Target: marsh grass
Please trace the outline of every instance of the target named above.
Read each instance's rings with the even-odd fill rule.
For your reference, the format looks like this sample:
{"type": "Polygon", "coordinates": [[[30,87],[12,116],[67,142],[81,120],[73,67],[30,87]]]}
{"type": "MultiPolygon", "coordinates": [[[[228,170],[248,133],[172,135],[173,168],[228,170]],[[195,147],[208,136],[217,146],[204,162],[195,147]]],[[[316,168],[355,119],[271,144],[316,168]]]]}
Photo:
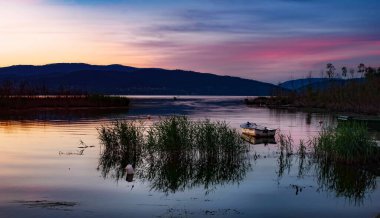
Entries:
{"type": "Polygon", "coordinates": [[[376,189],[376,182],[378,165],[380,160],[378,148],[376,144],[368,134],[365,124],[361,123],[341,123],[335,128],[330,127],[322,129],[318,136],[308,140],[301,140],[297,146],[290,135],[284,135],[280,133],[278,137],[279,146],[278,151],[279,155],[278,160],[278,169],[277,173],[279,182],[285,172],[290,173],[295,159],[298,160],[298,178],[302,177],[307,173],[314,172],[319,186],[318,191],[334,192],[336,196],[346,198],[350,204],[360,206],[369,193],[376,189]],[[298,146],[297,152],[292,152],[298,146]]]}
{"type": "Polygon", "coordinates": [[[240,135],[236,130],[232,129],[224,122],[205,120],[191,121],[186,117],[180,116],[166,118],[158,122],[149,130],[147,147],[151,155],[149,157],[149,166],[147,170],[146,178],[152,182],[152,188],[169,192],[174,192],[199,185],[203,185],[205,189],[211,191],[215,184],[223,184],[227,182],[237,182],[243,179],[246,171],[249,169],[250,165],[247,155],[247,144],[241,139],[240,135]],[[162,174],[157,174],[157,172],[165,172],[162,174]]]}
{"type": "Polygon", "coordinates": [[[277,161],[278,167],[277,176],[279,181],[282,177],[285,172],[290,173],[292,167],[295,161],[298,160],[298,173],[297,177],[302,178],[309,169],[310,169],[311,165],[310,157],[312,156],[312,140],[305,141],[300,139],[298,146],[294,141],[293,137],[289,134],[287,135],[279,132],[276,136],[278,143],[278,151],[279,155],[277,161]]]}
{"type": "Polygon", "coordinates": [[[99,164],[102,168],[103,177],[107,177],[108,174],[113,170],[115,174],[111,176],[117,179],[124,176],[125,173],[124,170],[127,164],[132,164],[133,168],[140,163],[143,150],[144,146],[144,142],[143,131],[141,123],[136,122],[132,121],[114,121],[111,126],[102,126],[98,129],[99,137],[101,144],[105,148],[102,151],[101,156],[99,160],[99,164]]]}
{"type": "Polygon", "coordinates": [[[286,156],[290,156],[293,155],[294,140],[290,134],[289,135],[285,135],[281,133],[279,135],[278,133],[278,138],[280,151],[281,153],[285,153],[286,156]]]}
{"type": "Polygon", "coordinates": [[[315,168],[317,179],[319,186],[318,190],[323,191],[333,191],[337,197],[342,197],[348,199],[349,203],[358,206],[362,205],[363,201],[368,195],[371,192],[375,190],[377,185],[376,180],[377,176],[373,169],[363,166],[359,166],[349,165],[342,163],[334,162],[323,160],[319,160],[315,162],[315,168]]]}
{"type": "Polygon", "coordinates": [[[317,180],[320,185],[319,189],[335,192],[337,197],[343,197],[347,199],[355,205],[361,205],[368,193],[376,189],[376,170],[380,161],[380,149],[375,141],[369,134],[365,123],[352,121],[339,123],[336,127],[324,128],[314,140],[314,148],[313,152],[315,165],[315,169],[317,176],[317,180]]]}
{"type": "Polygon", "coordinates": [[[160,150],[184,150],[199,149],[208,152],[216,152],[229,151],[233,152],[238,147],[245,146],[244,142],[241,138],[239,133],[235,129],[231,129],[226,122],[221,122],[219,121],[213,122],[207,119],[203,120],[193,121],[189,120],[186,116],[173,116],[161,120],[153,125],[148,131],[148,135],[147,146],[150,148],[154,148],[160,150]]]}
{"type": "Polygon", "coordinates": [[[293,145],[294,142],[291,136],[292,135],[285,135],[281,133],[280,133],[276,136],[278,136],[279,147],[278,148],[279,152],[279,156],[277,160],[278,168],[277,175],[278,179],[282,178],[283,175],[286,169],[289,174],[292,165],[293,145]]]}
{"type": "Polygon", "coordinates": [[[136,169],[136,173],[139,178],[149,181],[152,189],[162,191],[166,193],[179,191],[201,185],[209,192],[213,190],[215,186],[230,182],[239,182],[244,178],[246,173],[250,168],[250,160],[248,154],[248,145],[241,139],[240,135],[235,129],[231,129],[226,122],[203,120],[192,121],[185,116],[173,116],[160,119],[149,128],[141,128],[141,124],[131,121],[118,121],[109,126],[104,126],[99,129],[99,138],[104,147],[99,164],[103,177],[108,176],[112,170],[117,172],[112,176],[118,179],[124,176],[123,168],[130,162],[136,169]]]}
{"type": "Polygon", "coordinates": [[[380,160],[380,150],[373,138],[369,134],[366,125],[360,122],[343,122],[334,128],[331,127],[322,129],[322,130],[317,138],[315,145],[315,154],[320,158],[325,158],[326,160],[348,164],[365,164],[378,163],[380,160]]]}

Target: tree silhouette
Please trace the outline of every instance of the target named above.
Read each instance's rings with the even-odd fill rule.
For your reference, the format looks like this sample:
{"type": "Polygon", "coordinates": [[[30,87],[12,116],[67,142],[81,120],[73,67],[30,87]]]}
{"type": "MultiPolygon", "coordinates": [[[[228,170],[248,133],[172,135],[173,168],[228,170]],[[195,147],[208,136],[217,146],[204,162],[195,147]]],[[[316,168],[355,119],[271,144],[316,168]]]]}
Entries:
{"type": "Polygon", "coordinates": [[[358,66],[358,73],[362,75],[361,76],[362,78],[364,74],[366,69],[365,65],[362,63],[361,62],[358,66]]]}
{"type": "Polygon", "coordinates": [[[365,70],[365,77],[367,78],[371,78],[375,76],[376,76],[376,68],[368,67],[366,67],[365,70]]]}
{"type": "Polygon", "coordinates": [[[347,76],[347,71],[348,73],[347,67],[342,67],[342,76],[345,77],[347,76]]]}
{"type": "Polygon", "coordinates": [[[352,68],[350,68],[349,72],[351,76],[351,78],[353,78],[355,73],[355,70],[352,68]]]}
{"type": "Polygon", "coordinates": [[[327,71],[326,71],[328,78],[333,78],[335,74],[335,71],[336,69],[332,63],[328,63],[326,67],[327,71]]]}

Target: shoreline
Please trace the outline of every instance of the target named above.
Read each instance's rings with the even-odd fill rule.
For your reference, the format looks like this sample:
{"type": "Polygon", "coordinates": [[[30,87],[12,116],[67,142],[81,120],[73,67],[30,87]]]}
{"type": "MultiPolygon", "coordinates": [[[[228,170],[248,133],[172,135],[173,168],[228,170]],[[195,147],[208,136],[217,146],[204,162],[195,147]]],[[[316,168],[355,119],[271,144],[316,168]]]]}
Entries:
{"type": "Polygon", "coordinates": [[[100,95],[67,95],[47,96],[43,96],[37,95],[35,96],[0,96],[0,112],[21,111],[28,111],[32,110],[37,111],[66,110],[70,110],[101,109],[124,108],[130,107],[130,98],[112,96],[100,95]]]}
{"type": "Polygon", "coordinates": [[[365,121],[365,120],[372,121],[380,121],[380,112],[373,113],[365,112],[361,112],[350,110],[338,110],[330,108],[324,107],[301,106],[300,105],[290,104],[291,103],[285,104],[273,103],[273,101],[281,100],[281,98],[275,97],[269,97],[271,98],[263,97],[256,97],[258,98],[248,99],[249,98],[244,99],[245,105],[250,106],[266,107],[266,108],[270,109],[274,109],[293,110],[298,111],[311,112],[330,113],[336,115],[344,115],[353,117],[365,121]]]}

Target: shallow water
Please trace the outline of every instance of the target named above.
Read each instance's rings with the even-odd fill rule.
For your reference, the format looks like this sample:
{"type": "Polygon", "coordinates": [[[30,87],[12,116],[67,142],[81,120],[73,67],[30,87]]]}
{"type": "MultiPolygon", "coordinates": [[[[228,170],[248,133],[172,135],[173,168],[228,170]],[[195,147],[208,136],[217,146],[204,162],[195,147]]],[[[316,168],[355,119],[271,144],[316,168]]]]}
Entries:
{"type": "MultiPolygon", "coordinates": [[[[0,217],[183,217],[345,217],[376,217],[380,212],[380,190],[377,185],[380,181],[379,172],[357,175],[355,170],[344,169],[326,179],[314,164],[305,165],[300,175],[299,159],[293,157],[285,162],[280,157],[276,144],[260,144],[250,145],[250,167],[244,170],[243,177],[234,181],[226,179],[222,182],[210,179],[206,188],[204,180],[193,183],[189,180],[181,181],[183,186],[167,188],[165,183],[155,187],[154,183],[169,178],[164,174],[158,174],[154,180],[135,176],[132,182],[127,182],[126,178],[118,179],[109,174],[105,179],[99,164],[101,148],[96,128],[117,119],[139,119],[148,126],[161,117],[174,114],[183,114],[195,119],[225,120],[232,128],[238,128],[241,123],[249,121],[279,129],[282,133],[291,134],[295,142],[315,136],[323,125],[335,124],[334,116],[324,113],[311,113],[250,107],[244,105],[241,97],[177,97],[177,101],[170,97],[153,97],[138,96],[133,100],[131,109],[114,111],[76,111],[55,113],[50,111],[0,115],[0,217]],[[359,181],[343,185],[338,181],[354,177],[359,181]],[[83,148],[82,140],[89,147],[83,148]],[[254,158],[255,153],[261,156],[254,158]]],[[[379,135],[378,130],[372,130],[375,136],[379,135]]]]}

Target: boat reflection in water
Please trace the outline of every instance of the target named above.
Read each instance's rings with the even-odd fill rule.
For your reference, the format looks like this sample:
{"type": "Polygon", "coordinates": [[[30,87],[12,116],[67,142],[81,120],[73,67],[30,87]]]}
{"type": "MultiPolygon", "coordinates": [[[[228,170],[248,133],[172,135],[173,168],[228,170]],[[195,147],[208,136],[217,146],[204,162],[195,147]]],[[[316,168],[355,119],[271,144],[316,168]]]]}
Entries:
{"type": "Polygon", "coordinates": [[[112,178],[118,181],[125,177],[128,182],[133,180],[133,175],[139,180],[149,182],[151,190],[160,191],[167,194],[199,187],[204,189],[206,194],[222,185],[238,183],[244,179],[248,171],[251,170],[251,163],[247,146],[238,146],[227,149],[215,149],[207,147],[203,147],[175,150],[164,148],[149,147],[142,149],[137,149],[132,146],[121,150],[114,150],[109,147],[104,146],[100,156],[98,169],[104,178],[112,178]],[[135,170],[131,177],[125,170],[128,163],[132,165],[135,170]]]}
{"type": "MultiPolygon", "coordinates": [[[[246,178],[247,174],[252,168],[253,159],[258,161],[265,155],[250,158],[250,153],[248,143],[243,143],[236,146],[209,146],[207,136],[203,145],[193,142],[191,137],[179,142],[179,140],[171,140],[172,144],[165,146],[154,141],[153,145],[142,143],[137,136],[133,143],[120,142],[121,146],[116,146],[112,143],[102,147],[102,151],[100,155],[98,169],[104,178],[112,178],[117,181],[121,180],[143,182],[147,182],[151,190],[161,192],[166,194],[180,192],[197,188],[204,189],[206,194],[214,190],[219,186],[230,184],[237,184],[246,178]],[[133,173],[127,173],[129,168],[133,168],[133,173]]],[[[333,193],[335,197],[347,199],[350,204],[362,205],[365,199],[369,197],[372,192],[376,190],[376,180],[379,175],[378,168],[340,164],[325,158],[318,157],[304,143],[304,149],[293,147],[292,143],[283,143],[279,142],[277,146],[278,151],[267,157],[277,160],[276,174],[279,184],[283,177],[293,177],[293,172],[298,172],[297,180],[308,179],[309,175],[316,179],[317,192],[333,193]]],[[[244,139],[253,144],[275,143],[274,138],[256,138],[243,135],[244,139]]],[[[304,187],[298,184],[288,184],[296,188],[296,194],[300,194],[304,187]]]]}
{"type": "Polygon", "coordinates": [[[241,138],[242,136],[242,140],[243,139],[251,144],[262,144],[266,145],[271,144],[276,144],[276,141],[274,137],[262,137],[256,138],[258,137],[253,137],[253,136],[242,133],[241,138]]]}

